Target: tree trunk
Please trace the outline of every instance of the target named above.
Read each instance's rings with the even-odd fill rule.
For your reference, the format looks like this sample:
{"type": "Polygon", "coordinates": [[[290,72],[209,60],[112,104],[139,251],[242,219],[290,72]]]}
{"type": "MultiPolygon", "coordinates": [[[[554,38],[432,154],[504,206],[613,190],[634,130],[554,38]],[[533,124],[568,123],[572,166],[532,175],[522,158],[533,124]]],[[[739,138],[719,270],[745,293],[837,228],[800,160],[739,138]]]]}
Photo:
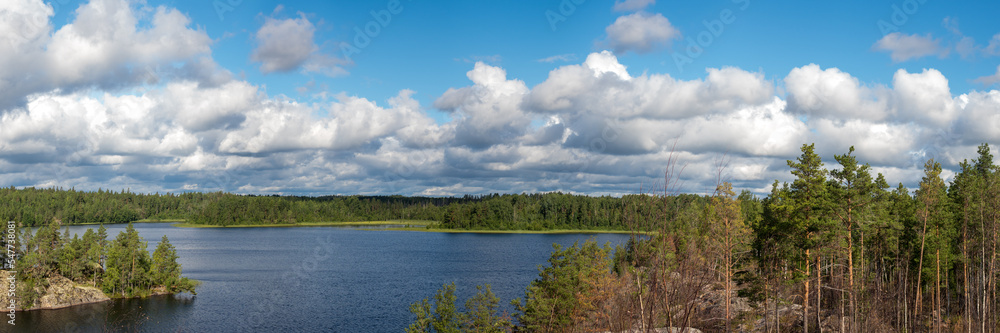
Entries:
{"type": "MultiPolygon", "coordinates": [[[[840,332],[847,332],[846,327],[846,321],[845,312],[846,314],[844,298],[845,299],[844,291],[842,289],[839,302],[840,316],[840,332]]],[[[842,274],[844,270],[840,269],[840,273],[842,274]]],[[[842,280],[840,283],[843,284],[842,280]]]]}
{"type": "Polygon", "coordinates": [[[925,246],[928,217],[928,212],[926,211],[928,206],[923,213],[923,231],[921,235],[921,245],[918,269],[918,278],[916,286],[916,298],[914,308],[914,312],[915,314],[913,319],[915,323],[919,318],[922,305],[922,294],[921,290],[922,284],[922,271],[924,254],[925,246]]]}
{"type": "Polygon", "coordinates": [[[809,309],[809,303],[810,281],[811,277],[810,268],[811,270],[810,261],[810,253],[809,249],[806,249],[806,278],[804,282],[805,287],[804,290],[803,315],[803,332],[808,333],[809,309]]]}
{"type": "Polygon", "coordinates": [[[725,328],[727,333],[730,332],[730,303],[731,283],[732,251],[731,242],[732,240],[729,234],[729,228],[727,228],[726,242],[726,248],[724,253],[726,266],[725,271],[726,276],[724,280],[725,286],[725,300],[726,304],[725,313],[725,328]]]}
{"type": "Polygon", "coordinates": [[[821,257],[819,254],[816,261],[817,275],[817,292],[816,299],[817,297],[816,318],[818,326],[818,332],[822,333],[822,302],[821,304],[822,296],[822,278],[821,257]]]}
{"type": "Polygon", "coordinates": [[[980,312],[980,320],[981,332],[986,332],[986,328],[987,302],[986,296],[988,295],[986,281],[987,268],[986,261],[985,225],[983,231],[983,237],[981,237],[981,276],[980,283],[982,287],[981,290],[981,303],[979,308],[980,312]]]}
{"type": "MultiPolygon", "coordinates": [[[[848,274],[849,286],[848,290],[849,306],[851,312],[852,320],[856,311],[854,291],[854,278],[853,247],[853,219],[851,215],[852,213],[851,206],[848,209],[848,274]]],[[[841,317],[841,332],[845,332],[844,321],[844,314],[842,310],[841,317]]],[[[853,332],[853,324],[851,329],[853,332]]]]}
{"type": "Polygon", "coordinates": [[[942,316],[941,309],[942,309],[940,291],[940,248],[936,252],[936,269],[935,280],[936,278],[934,295],[935,299],[934,301],[935,321],[935,331],[940,333],[942,316]]]}
{"type": "MultiPolygon", "coordinates": [[[[636,270],[636,278],[638,291],[638,295],[640,308],[640,323],[642,331],[646,331],[645,326],[645,318],[644,307],[642,297],[642,287],[638,270],[636,270]]],[[[668,309],[668,317],[669,315],[669,307],[668,309]]]]}
{"type": "Polygon", "coordinates": [[[900,294],[903,299],[903,317],[904,327],[910,328],[910,331],[914,331],[913,327],[911,327],[912,323],[912,319],[908,307],[910,303],[908,298],[909,292],[909,277],[908,277],[910,265],[911,260],[906,260],[905,270],[900,271],[901,279],[903,286],[902,292],[900,294]]]}
{"type": "MultiPolygon", "coordinates": [[[[868,270],[868,262],[865,256],[866,251],[865,242],[865,233],[862,228],[860,238],[860,253],[859,257],[860,261],[861,271],[865,276],[870,276],[868,270]]],[[[857,331],[856,330],[859,315],[856,308],[851,310],[853,315],[851,316],[850,329],[851,332],[857,331]]],[[[862,278],[860,282],[860,291],[863,293],[867,288],[867,283],[866,285],[867,278],[862,278]]],[[[880,277],[875,282],[877,283],[876,287],[883,285],[880,277]]],[[[855,297],[855,302],[857,302],[856,295],[855,297]]],[[[877,276],[881,277],[882,273],[877,276]]]]}
{"type": "MultiPolygon", "coordinates": [[[[778,312],[778,299],[780,292],[778,288],[777,283],[774,283],[775,288],[774,291],[775,305],[773,318],[774,322],[775,332],[781,332],[779,313],[778,312]]],[[[774,265],[774,270],[777,271],[777,262],[774,265]]],[[[772,275],[772,279],[776,279],[773,277],[772,275]]]]}
{"type": "MultiPolygon", "coordinates": [[[[992,255],[990,263],[990,270],[989,287],[992,292],[992,301],[989,306],[990,310],[990,317],[994,323],[992,328],[991,326],[991,331],[995,331],[997,326],[998,319],[996,315],[997,293],[997,284],[995,278],[996,271],[997,251],[996,247],[998,234],[996,217],[995,216],[991,224],[992,224],[993,237],[991,241],[992,245],[992,255]]],[[[1000,209],[1000,207],[995,207],[996,209],[1000,209]]],[[[993,212],[993,214],[997,214],[997,212],[993,212]]]]}
{"type": "Polygon", "coordinates": [[[969,263],[968,240],[968,222],[969,218],[968,211],[968,203],[966,202],[963,206],[963,231],[962,242],[963,264],[963,312],[964,316],[963,320],[966,322],[962,325],[966,328],[966,333],[971,333],[971,327],[972,323],[971,318],[971,312],[972,308],[971,301],[971,297],[969,289],[969,278],[968,267],[969,263]]]}

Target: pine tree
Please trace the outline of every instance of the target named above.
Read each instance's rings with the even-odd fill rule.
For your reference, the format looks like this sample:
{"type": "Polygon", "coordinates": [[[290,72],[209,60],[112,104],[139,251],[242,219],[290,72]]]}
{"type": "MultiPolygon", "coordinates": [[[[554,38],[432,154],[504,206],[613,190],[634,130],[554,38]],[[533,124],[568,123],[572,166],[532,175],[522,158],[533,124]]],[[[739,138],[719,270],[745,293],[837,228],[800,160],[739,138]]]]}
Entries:
{"type": "Polygon", "coordinates": [[[915,313],[915,319],[919,319],[924,305],[922,301],[924,284],[923,276],[927,275],[935,278],[935,284],[932,289],[935,325],[939,327],[941,318],[940,281],[940,268],[942,260],[949,262],[950,254],[949,247],[951,231],[953,231],[948,224],[950,217],[949,213],[946,186],[940,176],[942,171],[941,164],[931,159],[925,163],[925,174],[916,193],[917,211],[917,218],[922,224],[922,230],[919,235],[921,239],[918,266],[917,292],[914,309],[915,313]],[[933,265],[925,265],[926,253],[932,251],[935,261],[933,265]]]}
{"type": "Polygon", "coordinates": [[[740,206],[740,202],[734,198],[735,194],[732,189],[732,185],[728,182],[722,182],[717,188],[707,215],[711,230],[710,241],[721,257],[720,263],[725,293],[725,322],[726,332],[730,331],[730,307],[731,303],[730,299],[733,292],[733,276],[741,257],[746,251],[750,230],[746,224],[740,206]]]}
{"type": "Polygon", "coordinates": [[[564,332],[578,330],[582,318],[591,318],[593,311],[599,310],[591,303],[583,301],[591,298],[596,284],[592,281],[610,273],[611,263],[609,256],[611,250],[609,246],[600,247],[594,240],[588,240],[581,246],[577,244],[565,249],[557,244],[553,244],[554,250],[549,260],[550,266],[540,269],[539,278],[533,281],[527,289],[524,302],[516,299],[513,303],[518,313],[517,319],[526,330],[538,332],[564,332]]]}
{"type": "Polygon", "coordinates": [[[104,281],[104,289],[106,293],[119,295],[125,297],[138,295],[144,292],[149,285],[148,273],[150,261],[149,254],[146,250],[146,244],[138,234],[130,222],[125,231],[119,233],[115,240],[111,242],[108,251],[106,277],[104,281]]]}
{"type": "MultiPolygon", "coordinates": [[[[857,308],[855,300],[855,281],[854,242],[855,236],[854,232],[859,221],[864,218],[865,210],[874,198],[871,193],[875,190],[869,171],[870,165],[859,165],[855,157],[851,155],[855,150],[852,145],[846,155],[835,155],[835,159],[839,162],[841,169],[831,171],[830,176],[834,182],[830,188],[832,198],[834,203],[832,212],[841,222],[841,230],[846,230],[846,237],[847,245],[844,249],[844,256],[847,260],[848,280],[847,292],[849,301],[847,309],[853,311],[857,308]]],[[[854,318],[852,314],[846,313],[842,302],[841,307],[841,331],[846,331],[844,319],[849,315],[854,318]]],[[[855,327],[852,323],[851,327],[852,331],[855,327]]]]}
{"type": "MultiPolygon", "coordinates": [[[[826,216],[829,206],[826,188],[826,171],[820,158],[814,151],[815,144],[801,146],[802,155],[795,161],[787,161],[792,173],[796,178],[791,185],[789,196],[790,223],[796,238],[797,247],[804,251],[804,300],[803,304],[805,324],[802,331],[808,333],[811,271],[812,250],[818,247],[823,232],[826,228],[826,216]]],[[[817,270],[817,276],[822,273],[817,270]]],[[[821,280],[817,279],[817,286],[821,280]]],[[[817,265],[820,259],[816,258],[817,265]]],[[[819,313],[817,308],[817,319],[819,313]]]]}

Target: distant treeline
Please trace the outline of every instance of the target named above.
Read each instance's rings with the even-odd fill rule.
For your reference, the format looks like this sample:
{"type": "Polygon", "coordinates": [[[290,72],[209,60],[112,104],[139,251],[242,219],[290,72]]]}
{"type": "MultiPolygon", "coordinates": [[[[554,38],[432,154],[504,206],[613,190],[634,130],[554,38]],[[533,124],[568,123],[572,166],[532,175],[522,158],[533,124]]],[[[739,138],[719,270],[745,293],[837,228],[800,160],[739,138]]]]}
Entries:
{"type": "Polygon", "coordinates": [[[123,223],[146,219],[158,220],[183,219],[191,223],[221,225],[238,225],[327,221],[343,221],[347,222],[401,219],[440,220],[444,205],[461,204],[479,201],[485,198],[476,196],[436,198],[426,197],[379,196],[329,196],[315,197],[242,195],[226,193],[142,194],[125,190],[118,192],[100,189],[92,192],[51,188],[47,189],[0,187],[0,219],[17,222],[26,226],[38,226],[54,220],[59,220],[65,225],[93,223],[123,223]]]}
{"type": "Polygon", "coordinates": [[[664,200],[645,195],[633,195],[622,197],[594,197],[559,193],[531,194],[491,194],[479,196],[449,197],[359,196],[326,196],[318,197],[241,195],[226,193],[142,194],[125,191],[115,192],[101,189],[95,192],[57,189],[13,188],[0,188],[0,219],[17,222],[26,226],[37,226],[58,219],[64,224],[105,223],[123,223],[146,219],[161,220],[182,219],[195,224],[224,225],[284,224],[302,222],[342,222],[400,220],[404,219],[438,221],[438,228],[512,230],[583,229],[625,230],[627,225],[624,215],[629,206],[640,210],[669,211],[680,214],[694,214],[708,199],[704,196],[681,194],[664,200]]]}
{"type": "MultiPolygon", "coordinates": [[[[451,204],[445,209],[439,226],[443,228],[461,229],[516,230],[589,229],[612,230],[629,230],[629,219],[634,219],[637,214],[632,214],[637,210],[645,212],[651,211],[664,212],[672,216],[679,215],[697,215],[700,208],[711,199],[706,196],[682,194],[660,198],[649,195],[627,195],[620,198],[604,196],[594,197],[557,193],[538,194],[496,195],[487,196],[478,201],[461,204],[451,204]]],[[[637,221],[642,225],[650,225],[645,221],[637,221]]],[[[651,214],[638,214],[641,218],[651,214]]]]}

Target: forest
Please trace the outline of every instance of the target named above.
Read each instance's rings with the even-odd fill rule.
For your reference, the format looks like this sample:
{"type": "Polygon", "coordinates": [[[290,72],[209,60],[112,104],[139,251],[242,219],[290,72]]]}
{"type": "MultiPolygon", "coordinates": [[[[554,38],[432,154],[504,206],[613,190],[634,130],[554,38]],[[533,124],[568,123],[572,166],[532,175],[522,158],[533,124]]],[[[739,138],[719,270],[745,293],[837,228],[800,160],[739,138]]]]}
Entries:
{"type": "MultiPolygon", "coordinates": [[[[103,190],[92,192],[59,189],[9,188],[0,188],[0,219],[15,221],[24,226],[36,226],[57,219],[66,224],[125,223],[141,220],[185,220],[190,223],[222,226],[268,224],[290,224],[300,222],[347,222],[401,220],[418,220],[439,221],[437,228],[519,230],[580,229],[627,230],[622,218],[624,199],[612,197],[593,197],[560,193],[530,194],[493,194],[457,197],[351,196],[325,196],[319,197],[242,195],[227,193],[139,194],[124,190],[119,192],[103,190]]],[[[705,200],[702,196],[683,194],[669,200],[690,201],[705,200]]]]}
{"type": "MultiPolygon", "coordinates": [[[[943,181],[941,164],[928,159],[918,188],[912,191],[901,184],[891,187],[882,174],[873,174],[870,165],[858,163],[852,146],[845,155],[834,155],[835,166],[828,170],[812,145],[803,145],[800,157],[787,163],[794,180],[790,183],[775,182],[771,194],[761,199],[746,192],[735,195],[720,166],[718,185],[714,195],[683,200],[676,193],[679,167],[672,159],[656,192],[622,197],[620,219],[633,234],[626,246],[613,249],[590,241],[567,248],[555,247],[548,263],[525,291],[525,298],[513,300],[514,313],[500,313],[497,299],[487,287],[468,300],[464,309],[455,305],[454,285],[445,285],[434,297],[410,306],[415,318],[407,332],[601,332],[645,331],[665,327],[689,327],[711,332],[751,331],[756,332],[997,332],[1000,328],[997,243],[1000,214],[1000,172],[986,143],[978,147],[977,159],[964,161],[950,183],[943,181]]],[[[484,226],[497,227],[488,220],[514,221],[519,218],[482,212],[484,226]]],[[[573,215],[576,210],[566,209],[563,213],[573,215]]]]}
{"type": "Polygon", "coordinates": [[[82,237],[75,234],[70,238],[69,229],[60,230],[61,224],[58,219],[40,226],[33,234],[31,228],[20,228],[20,232],[12,234],[13,238],[4,237],[2,242],[5,249],[13,249],[12,253],[3,250],[4,269],[17,271],[16,292],[19,309],[29,309],[47,286],[50,279],[58,275],[65,277],[76,283],[96,287],[112,298],[141,297],[157,293],[195,292],[197,282],[181,276],[182,271],[175,248],[164,235],[151,255],[147,250],[147,243],[130,224],[113,239],[109,240],[106,228],[102,224],[96,232],[88,228],[82,237]]]}
{"type": "MultiPolygon", "coordinates": [[[[960,169],[945,183],[940,162],[929,159],[916,189],[893,185],[856,158],[854,148],[833,157],[829,169],[811,145],[802,145],[801,156],[787,162],[793,180],[789,183],[774,182],[770,194],[762,198],[743,190],[738,196],[724,177],[724,163],[720,163],[716,191],[709,195],[683,194],[678,185],[680,167],[671,156],[656,190],[619,197],[592,197],[559,193],[531,194],[493,194],[455,198],[384,196],[336,196],[314,197],[241,195],[222,193],[141,194],[100,190],[96,192],[56,189],[0,188],[0,218],[34,226],[58,219],[67,224],[128,222],[143,219],[184,219],[191,223],[218,225],[407,219],[436,221],[433,228],[517,230],[583,229],[629,231],[634,237],[620,250],[587,243],[569,248],[556,248],[549,262],[508,317],[497,313],[497,302],[487,287],[468,303],[464,312],[454,305],[453,288],[444,287],[434,298],[411,307],[418,319],[411,328],[414,332],[477,330],[484,325],[506,331],[620,331],[661,327],[694,327],[709,331],[842,331],[910,331],[997,332],[1000,328],[997,243],[1000,214],[1000,171],[987,144],[982,144],[974,159],[960,162],[960,169]]],[[[135,285],[124,286],[120,277],[104,284],[106,291],[126,294],[134,292],[135,285]]],[[[50,244],[73,244],[64,237],[50,244]]],[[[85,268],[71,277],[92,274],[85,268]]]]}

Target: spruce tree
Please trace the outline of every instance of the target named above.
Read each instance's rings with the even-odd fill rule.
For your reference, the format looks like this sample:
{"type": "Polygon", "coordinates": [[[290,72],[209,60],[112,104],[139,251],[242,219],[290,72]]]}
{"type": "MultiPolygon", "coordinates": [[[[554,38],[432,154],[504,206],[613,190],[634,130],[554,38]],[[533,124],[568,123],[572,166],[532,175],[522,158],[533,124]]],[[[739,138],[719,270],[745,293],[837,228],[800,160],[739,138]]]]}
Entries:
{"type": "Polygon", "coordinates": [[[178,257],[174,247],[170,242],[165,234],[152,255],[152,264],[150,270],[151,286],[164,286],[168,292],[172,292],[177,291],[179,281],[181,273],[181,266],[177,262],[178,257]]]}

